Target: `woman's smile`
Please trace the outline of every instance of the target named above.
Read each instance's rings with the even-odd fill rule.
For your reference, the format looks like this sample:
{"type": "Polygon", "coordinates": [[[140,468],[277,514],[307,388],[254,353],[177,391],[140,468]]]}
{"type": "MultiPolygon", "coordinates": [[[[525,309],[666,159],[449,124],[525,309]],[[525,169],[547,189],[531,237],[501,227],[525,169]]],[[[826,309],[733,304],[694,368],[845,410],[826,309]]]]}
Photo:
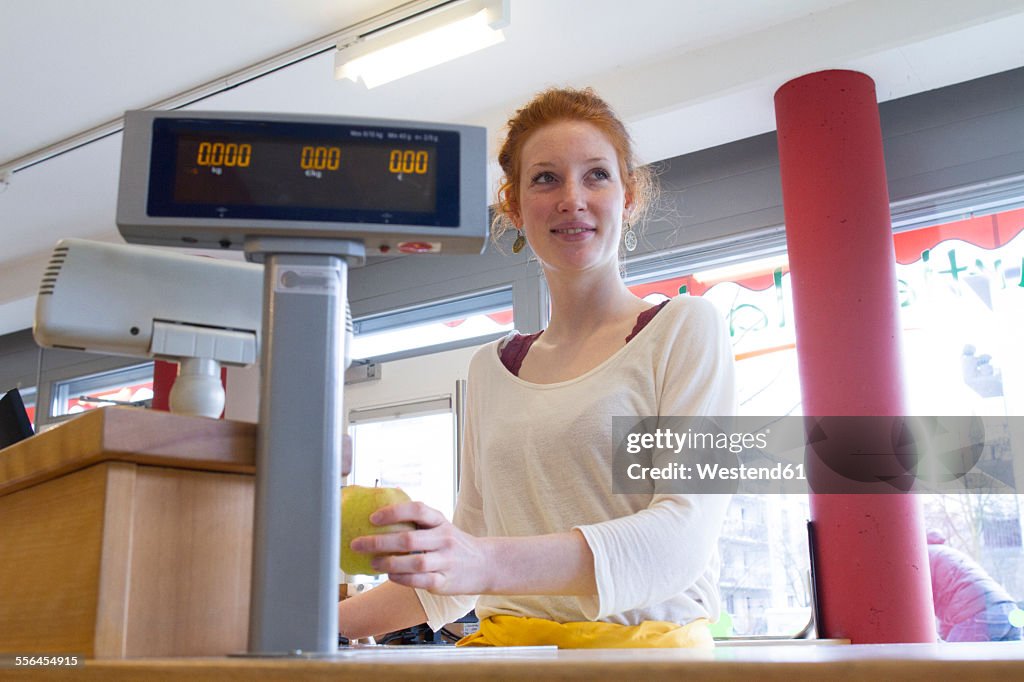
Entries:
{"type": "Polygon", "coordinates": [[[550,230],[551,233],[556,235],[566,241],[574,242],[585,240],[598,231],[595,227],[586,223],[576,222],[571,222],[558,225],[550,230]]]}

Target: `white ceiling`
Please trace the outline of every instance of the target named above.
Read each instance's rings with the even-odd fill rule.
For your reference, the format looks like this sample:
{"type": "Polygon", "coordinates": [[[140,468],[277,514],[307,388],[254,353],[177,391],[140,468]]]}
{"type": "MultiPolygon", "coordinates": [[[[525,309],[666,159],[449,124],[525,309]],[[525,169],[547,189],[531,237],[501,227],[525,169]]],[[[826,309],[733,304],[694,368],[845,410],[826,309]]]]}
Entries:
{"type": "MultiPolygon", "coordinates": [[[[206,99],[193,108],[304,112],[460,122],[487,125],[494,147],[504,118],[530,95],[548,85],[593,85],[628,120],[645,160],[663,159],[775,129],[771,95],[788,79],[823,68],[854,68],[875,78],[880,102],[1024,66],[1024,0],[512,0],[506,42],[477,54],[369,91],[358,84],[333,80],[333,54],[328,51],[206,99]]],[[[146,107],[401,6],[400,0],[1,0],[0,39],[5,58],[0,63],[0,170],[22,155],[117,118],[127,109],[146,107]]],[[[120,137],[116,134],[12,174],[0,193],[0,334],[30,327],[36,287],[53,244],[64,236],[119,241],[114,221],[120,137]]]]}

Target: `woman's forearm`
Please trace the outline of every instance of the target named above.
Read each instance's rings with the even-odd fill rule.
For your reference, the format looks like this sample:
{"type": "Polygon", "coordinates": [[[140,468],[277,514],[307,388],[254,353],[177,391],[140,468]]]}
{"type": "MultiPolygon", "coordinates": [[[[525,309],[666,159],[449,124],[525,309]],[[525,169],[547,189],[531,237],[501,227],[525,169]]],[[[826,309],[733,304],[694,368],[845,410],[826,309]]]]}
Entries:
{"type": "Polygon", "coordinates": [[[521,594],[572,595],[596,595],[596,584],[593,555],[582,533],[578,529],[565,533],[526,537],[501,537],[484,539],[487,549],[489,567],[484,593],[512,595],[521,594]]]}
{"type": "Polygon", "coordinates": [[[341,635],[350,639],[358,639],[394,631],[420,624],[427,620],[426,614],[414,589],[389,582],[386,582],[376,588],[344,600],[338,603],[339,631],[341,635]]]}

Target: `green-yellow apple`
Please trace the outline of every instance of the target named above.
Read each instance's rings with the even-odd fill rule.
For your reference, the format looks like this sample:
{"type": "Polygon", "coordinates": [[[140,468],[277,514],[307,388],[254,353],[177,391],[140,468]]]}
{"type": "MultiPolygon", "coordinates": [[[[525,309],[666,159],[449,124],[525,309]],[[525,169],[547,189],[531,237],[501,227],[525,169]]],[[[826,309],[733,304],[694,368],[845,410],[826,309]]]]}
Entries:
{"type": "Polygon", "coordinates": [[[371,560],[375,555],[353,551],[350,547],[352,540],[358,537],[416,529],[413,523],[401,523],[379,526],[372,524],[368,518],[377,510],[386,506],[411,500],[407,494],[399,488],[391,487],[370,487],[349,485],[342,488],[341,519],[342,527],[340,565],[343,572],[350,575],[360,574],[369,575],[380,574],[371,566],[371,560]]]}

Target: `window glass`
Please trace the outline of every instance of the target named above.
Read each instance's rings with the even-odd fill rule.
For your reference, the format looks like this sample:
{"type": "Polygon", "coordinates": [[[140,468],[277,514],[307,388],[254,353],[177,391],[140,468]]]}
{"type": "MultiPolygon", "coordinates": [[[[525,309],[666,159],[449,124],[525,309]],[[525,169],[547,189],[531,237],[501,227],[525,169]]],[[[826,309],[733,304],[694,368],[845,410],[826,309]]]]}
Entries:
{"type": "MultiPolygon", "coordinates": [[[[1019,452],[1024,445],[1020,422],[1024,412],[1024,360],[1020,351],[1024,342],[1024,234],[1024,210],[1014,210],[899,234],[895,238],[902,321],[904,367],[910,411],[914,414],[984,415],[989,426],[1001,425],[1003,434],[989,441],[992,447],[1019,452]]],[[[944,545],[967,555],[1015,600],[1024,600],[1024,554],[1022,550],[1020,495],[980,494],[926,495],[922,499],[930,546],[944,545]]]]}
{"type": "Polygon", "coordinates": [[[454,416],[450,408],[443,411],[418,412],[414,405],[403,405],[401,413],[396,412],[393,416],[363,421],[359,412],[352,412],[350,431],[353,441],[353,450],[359,454],[354,459],[349,481],[354,484],[364,486],[400,487],[413,499],[421,501],[442,512],[450,521],[454,509],[455,493],[455,463],[454,416]]]}
{"type": "Polygon", "coordinates": [[[470,340],[512,330],[512,310],[473,315],[440,322],[432,322],[372,333],[356,335],[352,343],[351,356],[354,360],[376,357],[392,353],[458,341],[470,340]]]}
{"type": "Polygon", "coordinates": [[[512,293],[510,288],[456,300],[354,321],[354,336],[349,355],[355,360],[380,357],[395,353],[461,342],[472,343],[477,339],[481,343],[498,334],[509,331],[513,328],[512,293]]]}
{"type": "Polygon", "coordinates": [[[52,416],[56,417],[75,414],[100,407],[119,404],[149,406],[153,396],[153,363],[134,366],[54,383],[52,416]]]}

